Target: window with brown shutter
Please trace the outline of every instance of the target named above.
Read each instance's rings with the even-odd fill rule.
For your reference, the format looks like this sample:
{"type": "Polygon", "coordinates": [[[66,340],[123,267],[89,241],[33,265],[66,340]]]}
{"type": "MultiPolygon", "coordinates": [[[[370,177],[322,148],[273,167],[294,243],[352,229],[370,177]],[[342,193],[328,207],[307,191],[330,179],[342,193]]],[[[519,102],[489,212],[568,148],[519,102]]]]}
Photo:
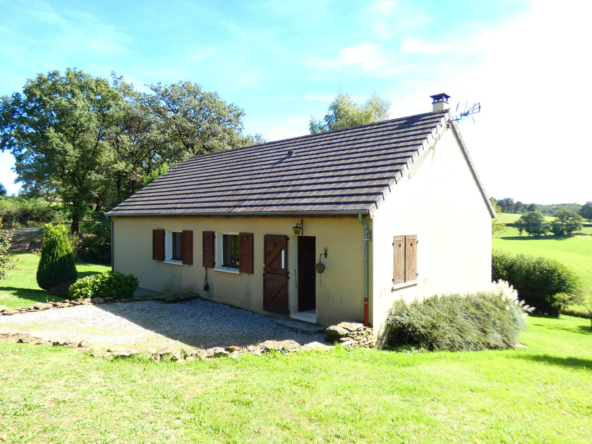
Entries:
{"type": "Polygon", "coordinates": [[[203,266],[207,268],[215,268],[215,232],[211,231],[203,231],[203,266]]]}
{"type": "Polygon", "coordinates": [[[409,235],[407,236],[395,236],[393,240],[393,284],[399,284],[417,280],[417,235],[409,235]]]}
{"type": "Polygon", "coordinates": [[[240,245],[240,252],[239,271],[243,273],[254,274],[254,244],[253,240],[254,236],[253,233],[239,233],[240,245]]]}
{"type": "Polygon", "coordinates": [[[165,261],[165,230],[161,229],[154,229],[153,232],[153,260],[161,261],[165,261]]]}
{"type": "Polygon", "coordinates": [[[193,231],[189,230],[184,230],[181,234],[181,259],[184,264],[189,265],[193,265],[193,231]]]}

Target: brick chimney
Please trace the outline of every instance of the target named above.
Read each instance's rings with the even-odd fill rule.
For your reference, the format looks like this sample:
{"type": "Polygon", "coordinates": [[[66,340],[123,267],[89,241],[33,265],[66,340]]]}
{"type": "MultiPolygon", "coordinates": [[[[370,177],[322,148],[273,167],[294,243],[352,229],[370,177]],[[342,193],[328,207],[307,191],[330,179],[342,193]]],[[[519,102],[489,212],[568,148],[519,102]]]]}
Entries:
{"type": "Polygon", "coordinates": [[[433,111],[435,112],[439,111],[448,110],[450,106],[449,105],[448,99],[451,97],[446,94],[447,93],[442,93],[430,96],[433,100],[432,105],[433,103],[433,111]]]}

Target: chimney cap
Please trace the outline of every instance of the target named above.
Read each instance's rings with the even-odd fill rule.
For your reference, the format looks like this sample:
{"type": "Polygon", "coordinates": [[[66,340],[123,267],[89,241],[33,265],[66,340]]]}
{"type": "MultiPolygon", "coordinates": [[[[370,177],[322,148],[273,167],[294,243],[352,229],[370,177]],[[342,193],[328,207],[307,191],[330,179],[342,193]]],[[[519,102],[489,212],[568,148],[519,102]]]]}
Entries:
{"type": "Polygon", "coordinates": [[[432,104],[433,103],[440,102],[447,102],[448,100],[451,96],[450,96],[445,93],[441,93],[437,94],[430,96],[433,100],[432,104]]]}

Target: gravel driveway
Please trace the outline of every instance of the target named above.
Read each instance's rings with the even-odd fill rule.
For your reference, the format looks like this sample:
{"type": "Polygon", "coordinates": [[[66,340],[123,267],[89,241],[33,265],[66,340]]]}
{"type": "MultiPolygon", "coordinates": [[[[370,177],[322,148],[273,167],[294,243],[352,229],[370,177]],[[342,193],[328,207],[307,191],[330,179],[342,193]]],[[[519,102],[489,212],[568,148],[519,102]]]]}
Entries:
{"type": "Polygon", "coordinates": [[[13,330],[48,339],[57,336],[67,341],[85,339],[95,348],[114,346],[132,347],[137,349],[158,348],[167,346],[187,345],[201,348],[254,345],[265,340],[294,340],[302,345],[315,341],[323,342],[325,336],[323,332],[303,333],[277,324],[278,318],[262,315],[225,305],[198,299],[190,302],[167,304],[152,301],[95,305],[83,305],[69,308],[52,310],[0,317],[0,329],[13,330]]]}

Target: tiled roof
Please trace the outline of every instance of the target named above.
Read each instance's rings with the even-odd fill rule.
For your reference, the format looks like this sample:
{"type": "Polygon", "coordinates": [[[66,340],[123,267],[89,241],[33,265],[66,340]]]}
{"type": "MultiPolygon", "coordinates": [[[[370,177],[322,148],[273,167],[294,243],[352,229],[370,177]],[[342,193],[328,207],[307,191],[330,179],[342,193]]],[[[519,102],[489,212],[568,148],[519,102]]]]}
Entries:
{"type": "Polygon", "coordinates": [[[400,178],[405,168],[409,167],[420,151],[445,123],[447,110],[406,117],[337,131],[305,136],[189,158],[171,171],[126,200],[108,213],[109,216],[176,215],[212,215],[345,214],[374,212],[384,190],[400,178]]]}

